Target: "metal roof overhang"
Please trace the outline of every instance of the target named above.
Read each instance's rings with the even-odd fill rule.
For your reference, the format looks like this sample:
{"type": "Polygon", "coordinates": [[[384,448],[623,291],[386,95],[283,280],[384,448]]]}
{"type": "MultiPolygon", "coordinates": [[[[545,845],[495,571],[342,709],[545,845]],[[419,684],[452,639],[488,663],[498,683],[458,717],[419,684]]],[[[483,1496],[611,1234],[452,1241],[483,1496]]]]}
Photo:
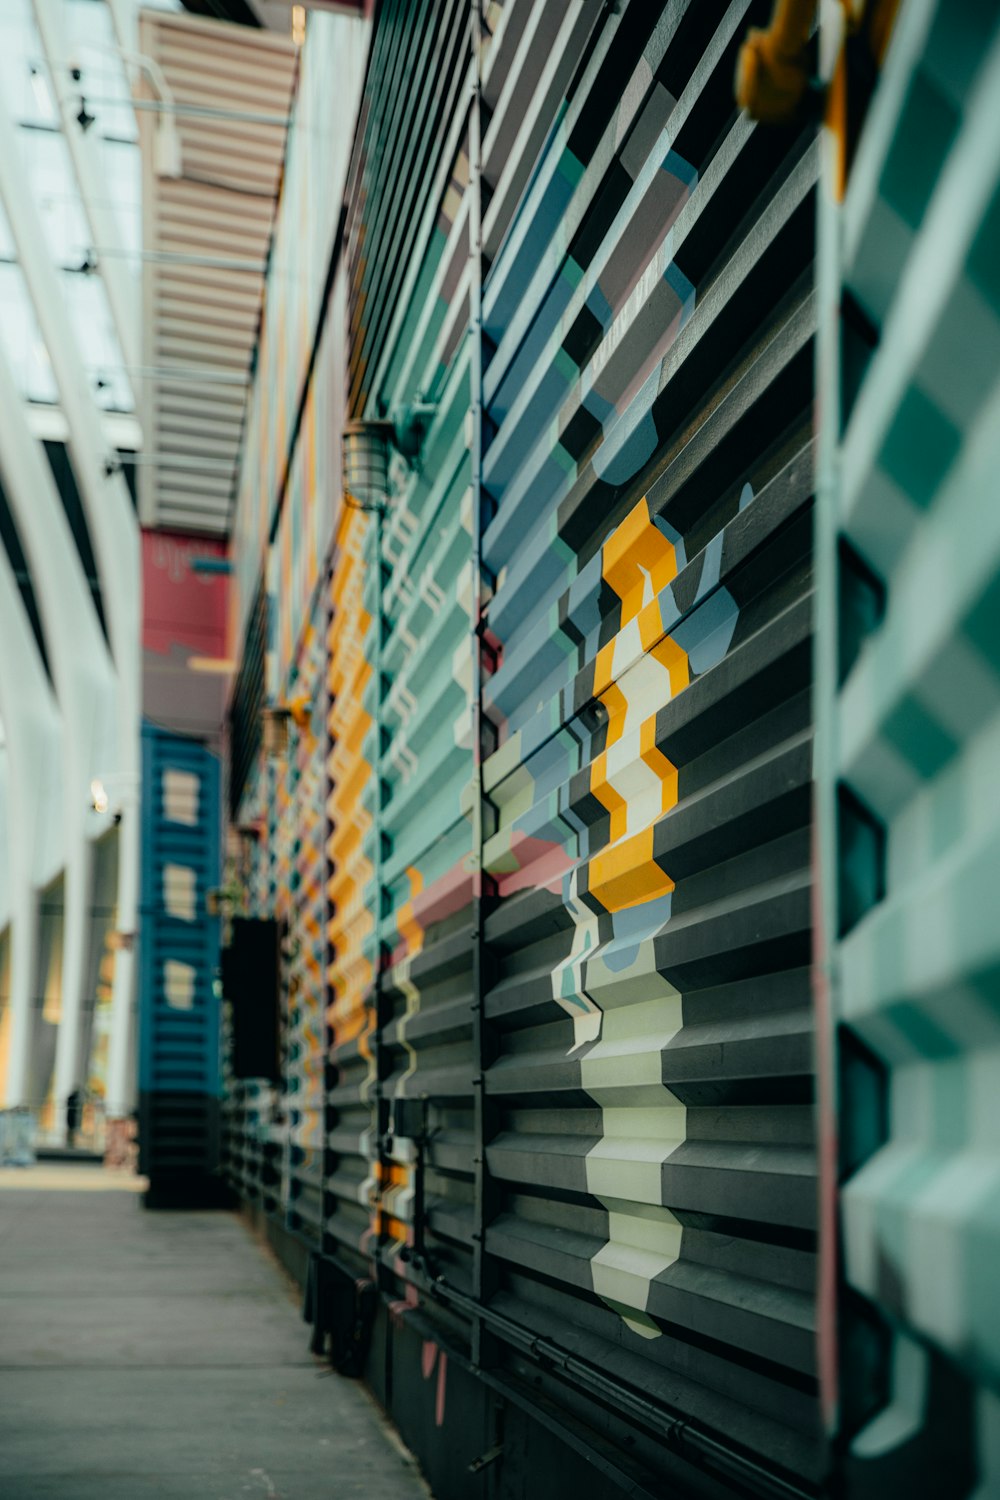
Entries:
{"type": "Polygon", "coordinates": [[[297,55],[289,38],[180,14],[145,12],[140,20],[140,48],[163,72],[173,103],[145,90],[139,108],[143,169],[143,271],[142,366],[138,384],[146,446],[139,478],[139,514],[144,525],[221,535],[227,530],[274,215],[281,179],[297,55]],[[160,176],[156,170],[157,136],[175,123],[181,147],[181,176],[160,176]]]}

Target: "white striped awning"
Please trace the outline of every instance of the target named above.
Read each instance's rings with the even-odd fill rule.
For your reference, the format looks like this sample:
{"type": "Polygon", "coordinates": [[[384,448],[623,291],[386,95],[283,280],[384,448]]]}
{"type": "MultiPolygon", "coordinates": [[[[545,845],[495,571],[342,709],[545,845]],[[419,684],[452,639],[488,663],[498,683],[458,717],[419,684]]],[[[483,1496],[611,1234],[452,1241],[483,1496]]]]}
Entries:
{"type": "Polygon", "coordinates": [[[267,257],[282,169],[298,51],[286,36],[176,13],[144,12],[140,21],[140,49],[163,73],[149,88],[144,80],[139,110],[143,163],[143,351],[139,385],[145,444],[138,485],[142,524],[222,535],[228,526],[267,257]]]}

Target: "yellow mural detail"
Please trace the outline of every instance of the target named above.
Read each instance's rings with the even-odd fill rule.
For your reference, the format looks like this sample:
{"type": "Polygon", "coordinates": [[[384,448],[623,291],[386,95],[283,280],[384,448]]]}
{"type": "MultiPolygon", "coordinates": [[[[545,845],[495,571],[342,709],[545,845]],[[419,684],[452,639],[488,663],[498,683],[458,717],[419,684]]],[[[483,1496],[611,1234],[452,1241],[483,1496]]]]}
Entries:
{"type": "Polygon", "coordinates": [[[676,577],[677,565],[675,548],[650,519],[647,499],[643,497],[608,539],[602,551],[602,575],[622,601],[622,627],[628,624],[648,601],[649,588],[654,599],[676,577]]]}
{"type": "Polygon", "coordinates": [[[423,876],[416,867],[411,866],[405,871],[411,888],[409,898],[399,909],[397,916],[397,929],[405,947],[406,956],[411,956],[420,952],[423,944],[423,928],[414,913],[414,900],[423,890],[423,876]]]}
{"type": "Polygon", "coordinates": [[[624,910],[670,893],[675,885],[653,858],[653,824],[677,803],[677,769],[655,746],[656,711],[689,684],[687,655],[664,634],[657,594],[677,575],[676,549],[650,519],[646,498],[638,503],[604,545],[602,575],[622,600],[619,633],[599,651],[596,659],[594,689],[608,716],[605,749],[591,764],[591,792],[609,812],[609,844],[590,859],[589,890],[610,913],[624,910]]]}
{"type": "Polygon", "coordinates": [[[665,634],[659,596],[677,574],[676,549],[653,522],[643,498],[604,544],[602,575],[621,600],[618,632],[596,655],[594,693],[608,714],[604,748],[591,765],[590,790],[609,815],[608,842],[575,872],[567,903],[576,927],[570,954],[554,974],[554,996],[574,1018],[574,1051],[586,1047],[580,1063],[582,1084],[602,1110],[602,1137],[586,1156],[587,1187],[608,1211],[608,1241],[591,1260],[594,1290],[634,1332],[651,1339],[661,1331],[646,1310],[652,1281],[678,1258],[682,1228],[661,1199],[661,1164],[685,1137],[686,1110],[661,1082],[660,1053],[683,1023],[680,995],[656,969],[655,936],[667,916],[674,882],[653,857],[656,826],[678,801],[678,770],[656,744],[657,713],[690,684],[687,654],[665,634]],[[593,897],[608,914],[649,907],[648,916],[629,919],[627,930],[632,951],[627,970],[608,961],[607,950],[622,935],[617,923],[613,939],[606,935],[607,916],[598,916],[583,896],[593,897]]]}

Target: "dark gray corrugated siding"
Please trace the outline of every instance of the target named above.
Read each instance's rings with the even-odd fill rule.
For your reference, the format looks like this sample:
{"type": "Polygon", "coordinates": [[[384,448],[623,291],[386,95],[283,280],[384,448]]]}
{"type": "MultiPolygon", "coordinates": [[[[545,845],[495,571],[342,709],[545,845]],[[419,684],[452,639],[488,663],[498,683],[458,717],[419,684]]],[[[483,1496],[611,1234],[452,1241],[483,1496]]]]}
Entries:
{"type": "Polygon", "coordinates": [[[400,1319],[485,1365],[506,1390],[620,1455],[631,1445],[653,1490],[678,1472],[661,1440],[673,1421],[741,1456],[759,1491],[781,1474],[809,1486],[823,1470],[814,1363],[815,1189],[810,958],[813,220],[818,158],[813,134],[758,130],[734,109],[731,84],[739,39],[769,8],[749,1],[608,6],[516,0],[490,12],[496,31],[483,61],[483,438],[481,486],[468,444],[479,352],[468,332],[478,272],[468,253],[476,222],[463,6],[385,7],[376,35],[354,169],[356,217],[349,225],[351,411],[375,415],[430,395],[436,404],[418,470],[399,469],[384,531],[380,589],[370,524],[345,515],[333,559],[328,788],[330,1038],[322,1246],[358,1277],[373,1272],[400,1319]],[[382,607],[381,678],[371,672],[378,608],[382,607]]]}

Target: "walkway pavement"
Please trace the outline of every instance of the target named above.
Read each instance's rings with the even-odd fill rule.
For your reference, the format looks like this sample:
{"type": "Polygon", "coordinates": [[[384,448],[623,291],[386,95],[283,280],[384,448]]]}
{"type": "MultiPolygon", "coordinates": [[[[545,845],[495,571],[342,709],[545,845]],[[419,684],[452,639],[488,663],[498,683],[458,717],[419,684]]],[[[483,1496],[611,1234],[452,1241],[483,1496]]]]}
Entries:
{"type": "Polygon", "coordinates": [[[298,1296],[277,1266],[232,1214],[199,1212],[153,1213],[143,1210],[132,1179],[81,1166],[33,1168],[29,1176],[11,1168],[0,1170],[0,1495],[5,1500],[142,1500],[145,1496],[192,1500],[427,1500],[428,1493],[410,1459],[361,1387],[330,1372],[307,1353],[308,1330],[298,1316],[298,1296]]]}

